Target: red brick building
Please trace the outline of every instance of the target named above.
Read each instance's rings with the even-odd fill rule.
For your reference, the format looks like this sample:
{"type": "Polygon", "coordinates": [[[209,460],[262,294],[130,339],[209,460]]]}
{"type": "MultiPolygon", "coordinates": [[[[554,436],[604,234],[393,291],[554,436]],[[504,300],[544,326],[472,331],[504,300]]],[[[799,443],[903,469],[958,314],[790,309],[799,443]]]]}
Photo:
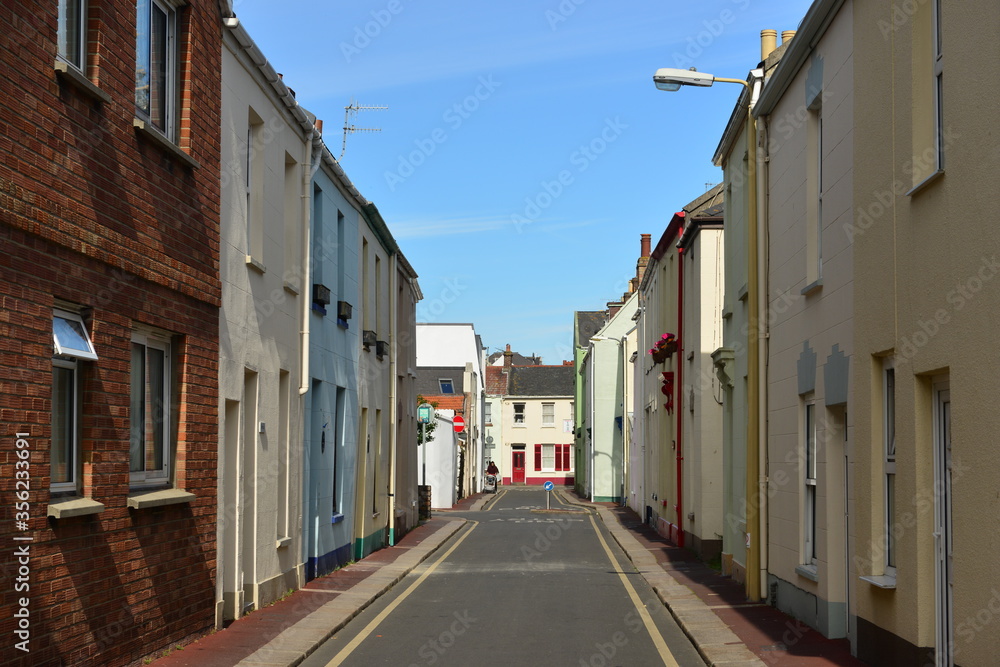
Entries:
{"type": "Polygon", "coordinates": [[[219,157],[221,33],[217,0],[22,0],[0,4],[0,602],[0,665],[125,665],[138,662],[214,625],[219,302],[219,157]]]}

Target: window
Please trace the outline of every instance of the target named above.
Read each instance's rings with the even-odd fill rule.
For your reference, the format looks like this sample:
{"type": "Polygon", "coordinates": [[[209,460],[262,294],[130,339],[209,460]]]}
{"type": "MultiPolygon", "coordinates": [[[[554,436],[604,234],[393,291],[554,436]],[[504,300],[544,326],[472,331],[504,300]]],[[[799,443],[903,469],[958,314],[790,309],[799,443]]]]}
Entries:
{"type": "Polygon", "coordinates": [[[85,0],[59,0],[57,53],[59,57],[71,64],[79,70],[84,70],[86,62],[86,36],[87,16],[85,0]]]}
{"type": "Polygon", "coordinates": [[[804,493],[804,564],[816,564],[817,506],[817,452],[815,410],[815,404],[809,402],[805,407],[804,430],[804,456],[805,470],[804,493]]]}
{"type": "Polygon", "coordinates": [[[172,141],[176,139],[174,120],[177,96],[176,68],[177,28],[176,13],[173,7],[162,0],[137,0],[136,38],[135,103],[138,114],[149,122],[172,141]]]}
{"type": "Polygon", "coordinates": [[[440,392],[443,394],[454,394],[454,387],[452,379],[439,379],[440,392]]]}
{"type": "Polygon", "coordinates": [[[572,458],[571,454],[573,445],[569,444],[537,444],[535,447],[535,470],[541,472],[567,472],[572,471],[572,458]]]}
{"type": "Polygon", "coordinates": [[[542,403],[542,426],[555,426],[554,416],[555,408],[555,403],[542,403]]]}
{"type": "Polygon", "coordinates": [[[885,573],[890,576],[895,574],[896,562],[895,533],[895,483],[896,461],[895,424],[895,380],[893,360],[888,359],[883,362],[883,445],[884,493],[885,573]]]}
{"type": "Polygon", "coordinates": [[[807,126],[807,139],[808,143],[806,175],[808,197],[806,213],[806,292],[817,286],[822,277],[823,180],[823,120],[821,103],[822,95],[817,95],[808,113],[807,126]]]}
{"type": "Polygon", "coordinates": [[[484,423],[488,424],[492,424],[492,403],[488,401],[484,403],[484,423]]]}
{"type": "Polygon", "coordinates": [[[96,360],[97,356],[82,319],[78,314],[67,311],[55,310],[53,316],[53,338],[55,355],[52,372],[52,431],[50,457],[50,487],[53,492],[77,492],[77,471],[79,460],[79,397],[78,360],[96,360]]]}
{"type": "Polygon", "coordinates": [[[525,403],[514,403],[513,406],[514,414],[514,418],[513,422],[515,425],[519,425],[523,426],[525,422],[525,403]]]}
{"type": "Polygon", "coordinates": [[[264,202],[263,198],[265,169],[264,168],[264,143],[261,138],[264,127],[263,119],[251,108],[248,114],[248,122],[246,139],[245,184],[246,208],[246,232],[247,236],[246,255],[264,262],[263,251],[264,240],[263,219],[264,202]]]}
{"type": "Polygon", "coordinates": [[[130,415],[130,480],[133,485],[163,484],[167,482],[170,474],[171,410],[170,390],[171,356],[170,343],[165,337],[137,332],[132,337],[130,415]]]}
{"type": "Polygon", "coordinates": [[[941,22],[941,0],[932,0],[933,12],[933,26],[932,30],[934,90],[935,129],[936,169],[941,171],[944,167],[944,154],[943,101],[943,60],[941,22]]]}

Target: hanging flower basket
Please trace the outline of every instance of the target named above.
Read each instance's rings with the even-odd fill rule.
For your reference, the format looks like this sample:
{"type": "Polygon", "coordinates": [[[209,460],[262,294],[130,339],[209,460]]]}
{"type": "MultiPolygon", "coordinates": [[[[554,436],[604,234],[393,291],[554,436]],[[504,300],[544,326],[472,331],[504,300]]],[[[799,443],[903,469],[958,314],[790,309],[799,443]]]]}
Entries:
{"type": "Polygon", "coordinates": [[[678,342],[674,334],[670,333],[664,333],[661,337],[648,352],[652,356],[654,363],[662,363],[671,357],[678,348],[678,342]]]}

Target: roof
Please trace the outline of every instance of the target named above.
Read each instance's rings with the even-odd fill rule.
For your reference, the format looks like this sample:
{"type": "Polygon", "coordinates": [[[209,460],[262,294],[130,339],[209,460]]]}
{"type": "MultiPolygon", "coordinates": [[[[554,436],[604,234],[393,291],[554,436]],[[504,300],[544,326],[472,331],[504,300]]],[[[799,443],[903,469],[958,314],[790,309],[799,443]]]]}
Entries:
{"type": "Polygon", "coordinates": [[[570,398],[574,395],[575,385],[575,365],[561,365],[559,366],[535,366],[511,367],[510,372],[510,382],[508,394],[514,396],[563,396],[570,398]]]}
{"type": "Polygon", "coordinates": [[[415,384],[417,393],[426,397],[433,395],[442,395],[439,379],[452,379],[454,395],[462,396],[465,390],[463,381],[465,369],[461,367],[417,367],[415,384]]]}
{"type": "Polygon", "coordinates": [[[487,395],[502,395],[506,394],[507,388],[507,374],[503,372],[504,370],[502,366],[487,366],[485,370],[486,371],[485,382],[485,390],[487,395]]]}
{"type": "Polygon", "coordinates": [[[434,405],[436,410],[452,410],[458,413],[464,413],[465,409],[464,400],[464,395],[442,395],[422,395],[424,400],[428,403],[434,405]]]}
{"type": "Polygon", "coordinates": [[[607,312],[603,310],[601,311],[578,311],[574,312],[576,338],[574,342],[578,345],[585,346],[591,337],[594,335],[603,327],[607,320],[607,312]]]}

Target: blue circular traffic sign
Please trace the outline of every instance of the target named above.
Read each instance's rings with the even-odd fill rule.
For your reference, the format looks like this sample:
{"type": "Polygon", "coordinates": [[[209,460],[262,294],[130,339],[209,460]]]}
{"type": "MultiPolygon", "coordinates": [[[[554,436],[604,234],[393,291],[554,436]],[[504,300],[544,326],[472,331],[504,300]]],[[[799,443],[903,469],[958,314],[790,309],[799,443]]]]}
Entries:
{"type": "Polygon", "coordinates": [[[543,486],[543,488],[547,491],[551,491],[554,487],[554,485],[552,481],[546,481],[543,486]]]}

